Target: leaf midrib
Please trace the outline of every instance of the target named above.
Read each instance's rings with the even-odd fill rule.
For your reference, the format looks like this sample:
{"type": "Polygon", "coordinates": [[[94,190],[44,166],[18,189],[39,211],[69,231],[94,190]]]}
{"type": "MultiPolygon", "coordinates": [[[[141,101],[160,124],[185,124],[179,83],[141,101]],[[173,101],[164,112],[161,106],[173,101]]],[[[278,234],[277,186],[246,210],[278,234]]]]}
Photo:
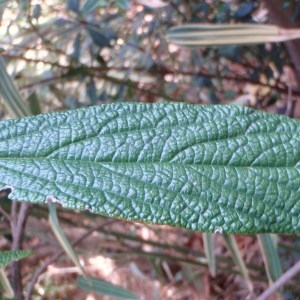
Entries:
{"type": "MultiPolygon", "coordinates": [[[[141,184],[150,186],[154,186],[159,189],[168,192],[176,194],[185,195],[198,196],[194,193],[182,192],[177,192],[167,189],[163,186],[152,183],[142,181],[137,178],[126,175],[124,173],[120,173],[115,170],[110,170],[112,169],[106,168],[104,164],[116,164],[111,162],[98,162],[82,161],[84,162],[88,162],[89,164],[93,163],[97,163],[101,164],[101,167],[122,177],[128,177],[131,181],[135,181],[141,184]]],[[[44,181],[56,182],[61,184],[66,182],[62,182],[55,180],[49,180],[46,178],[42,178],[38,176],[30,174],[26,175],[44,181]]],[[[203,165],[203,167],[218,167],[222,168],[226,167],[233,168],[244,168],[249,169],[249,167],[244,167],[238,166],[239,167],[226,166],[220,165],[222,166],[210,165],[203,165]]],[[[20,171],[9,168],[5,166],[0,167],[14,173],[18,173],[20,171]]],[[[200,173],[194,169],[195,165],[190,164],[186,166],[191,168],[194,173],[200,173]]],[[[148,164],[153,166],[153,163],[125,163],[123,162],[119,164],[148,164]]],[[[74,186],[81,186],[82,188],[86,187],[83,185],[75,184],[71,182],[67,183],[74,186]]],[[[287,184],[278,182],[272,181],[274,184],[281,185],[285,186],[287,184]]],[[[266,180],[261,174],[255,173],[255,175],[265,180],[266,180]]],[[[268,167],[253,167],[255,168],[250,167],[251,169],[270,168],[268,167]]],[[[222,187],[230,192],[233,191],[224,185],[222,187]]],[[[158,164],[175,165],[172,163],[156,163],[158,164]]],[[[211,179],[203,172],[201,176],[211,179]]],[[[93,189],[98,190],[94,187],[88,187],[88,189],[93,189]]],[[[279,167],[281,168],[286,169],[286,167],[279,167]]],[[[23,174],[27,174],[24,171],[23,174]]],[[[64,164],[66,161],[64,159],[64,164]]],[[[271,181],[270,178],[267,179],[271,181]]],[[[183,164],[178,164],[181,165],[183,164]]],[[[275,168],[277,167],[272,167],[275,168]]]]}
{"type": "MultiPolygon", "coordinates": [[[[73,186],[78,186],[82,189],[87,191],[90,190],[100,190],[104,193],[112,194],[120,198],[126,199],[130,202],[132,202],[132,199],[122,194],[116,194],[115,192],[103,188],[87,187],[84,185],[69,183],[67,183],[73,186]]],[[[176,191],[169,190],[160,185],[154,184],[152,183],[142,182],[142,184],[150,186],[154,186],[159,189],[171,194],[175,196],[179,194],[181,196],[187,195],[196,197],[200,195],[193,193],[176,192],[176,191]]],[[[222,207],[223,210],[230,211],[235,210],[232,205],[222,207]]],[[[136,178],[131,178],[130,176],[122,174],[115,172],[117,175],[129,177],[133,181],[140,182],[140,180],[136,178]]],[[[154,206],[158,210],[162,209],[161,205],[153,203],[149,203],[150,206],[154,206]]],[[[57,186],[56,188],[60,190],[60,193],[64,194],[68,197],[75,197],[63,191],[57,186]]],[[[134,200],[142,205],[146,204],[143,200],[139,200],[139,198],[135,198],[134,200]]],[[[195,207],[190,207],[187,202],[184,202],[187,208],[194,211],[195,207]]],[[[240,214],[248,215],[248,212],[242,210],[238,210],[240,214]]],[[[67,182],[62,182],[53,180],[49,180],[55,183],[64,184],[67,182]]],[[[117,210],[121,211],[113,202],[109,201],[111,205],[115,206],[117,210]]],[[[29,176],[33,178],[41,179],[41,177],[35,176],[31,174],[29,176]]],[[[168,211],[175,211],[175,208],[167,207],[168,211]]],[[[49,196],[44,193],[37,192],[40,194],[46,197],[49,196]]],[[[225,186],[222,187],[231,192],[232,190],[225,186]]],[[[27,191],[32,192],[31,190],[23,187],[22,189],[27,191]]],[[[82,199],[81,199],[85,204],[90,204],[82,199]]],[[[8,170],[11,171],[11,168],[3,167],[8,170]]],[[[214,207],[214,203],[209,204],[207,203],[208,207],[212,204],[214,207]]],[[[48,181],[46,179],[42,178],[42,181],[48,181]]],[[[267,206],[269,203],[263,203],[267,206]]],[[[19,173],[13,170],[12,172],[19,173]]],[[[211,188],[215,189],[212,185],[211,188]]],[[[201,174],[204,176],[206,175],[201,174]]],[[[55,195],[52,196],[56,197],[55,195]]]]}
{"type": "Polygon", "coordinates": [[[295,168],[300,170],[300,165],[298,166],[299,161],[293,165],[277,166],[263,166],[255,165],[257,166],[247,165],[236,165],[224,164],[192,163],[187,163],[179,161],[175,162],[165,161],[159,162],[161,161],[150,161],[146,162],[142,161],[110,161],[112,160],[107,161],[103,160],[104,161],[100,161],[81,159],[74,159],[58,158],[46,157],[43,156],[39,157],[0,157],[0,161],[20,160],[20,161],[24,160],[33,161],[37,160],[52,161],[73,162],[77,164],[79,163],[102,164],[113,164],[111,165],[120,164],[142,164],[147,165],[147,164],[151,165],[156,164],[163,165],[186,166],[191,167],[195,166],[195,167],[199,166],[208,167],[232,168],[261,169],[278,169],[295,168]]]}
{"type": "MultiPolygon", "coordinates": [[[[205,140],[198,142],[192,143],[180,149],[178,153],[174,154],[174,156],[170,159],[173,159],[179,154],[195,146],[199,146],[201,145],[220,142],[225,141],[235,140],[241,137],[256,136],[259,134],[261,137],[266,136],[271,136],[269,135],[278,133],[274,130],[267,132],[252,133],[245,135],[245,132],[240,132],[235,135],[228,137],[205,140]]],[[[54,159],[51,156],[65,148],[71,145],[75,145],[81,142],[93,139],[97,137],[101,138],[102,137],[113,136],[119,134],[129,133],[133,133],[136,131],[140,132],[143,130],[155,130],[155,128],[144,128],[141,130],[136,130],[120,132],[111,133],[107,134],[99,135],[99,133],[89,137],[80,139],[75,142],[71,142],[62,146],[57,148],[41,158],[48,158],[54,159]]],[[[28,157],[9,157],[9,159],[24,159],[28,157]]],[[[174,129],[178,127],[182,128],[182,126],[177,125],[168,127],[170,129],[174,129]]],[[[36,159],[40,159],[41,157],[32,156],[27,158],[36,159]]],[[[270,149],[278,144],[273,144],[265,150],[265,151],[270,149]]],[[[185,126],[186,129],[193,126],[194,125],[185,126]]],[[[6,159],[1,157],[0,157],[0,159],[6,159]]],[[[197,165],[196,162],[192,164],[197,165]]],[[[295,163],[298,164],[299,160],[295,163]]],[[[278,142],[280,146],[280,141],[278,141],[278,142]]],[[[285,167],[290,167],[288,166],[282,166],[285,167]]],[[[253,166],[248,166],[251,167],[253,166]]]]}

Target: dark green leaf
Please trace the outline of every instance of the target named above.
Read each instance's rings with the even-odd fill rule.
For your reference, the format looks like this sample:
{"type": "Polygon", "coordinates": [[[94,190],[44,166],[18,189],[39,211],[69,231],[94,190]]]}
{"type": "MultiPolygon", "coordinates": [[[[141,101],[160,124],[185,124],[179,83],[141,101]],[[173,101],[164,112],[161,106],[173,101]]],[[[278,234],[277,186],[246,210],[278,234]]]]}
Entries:
{"type": "Polygon", "coordinates": [[[91,103],[95,105],[97,103],[98,99],[97,93],[94,80],[93,81],[93,77],[92,79],[91,77],[87,85],[87,92],[88,96],[90,99],[91,103]]]}
{"type": "Polygon", "coordinates": [[[88,25],[87,30],[92,39],[95,44],[101,47],[109,47],[110,45],[110,38],[105,35],[100,29],[90,26],[89,27],[88,25]]]}
{"type": "Polygon", "coordinates": [[[67,0],[67,9],[74,11],[75,13],[79,13],[80,8],[80,4],[79,0],[67,0]]]}
{"type": "Polygon", "coordinates": [[[116,0],[116,5],[122,9],[126,10],[130,8],[130,1],[128,0],[116,0]]]}
{"type": "Polygon", "coordinates": [[[32,14],[32,18],[36,18],[37,19],[41,16],[42,10],[42,8],[40,4],[36,4],[33,8],[32,14]]]}
{"type": "Polygon", "coordinates": [[[235,13],[235,17],[240,19],[243,18],[244,18],[250,15],[254,9],[254,4],[250,2],[249,3],[245,3],[241,5],[235,13]]]}
{"type": "Polygon", "coordinates": [[[78,33],[76,36],[75,41],[74,39],[73,50],[73,54],[72,52],[71,56],[74,60],[79,61],[81,53],[81,33],[78,33]]]}
{"type": "Polygon", "coordinates": [[[174,225],[201,231],[221,231],[229,233],[245,233],[274,232],[291,233],[300,231],[300,203],[299,199],[300,181],[300,150],[299,121],[282,116],[258,112],[248,108],[229,106],[203,106],[165,103],[153,104],[127,104],[123,103],[94,107],[61,113],[48,114],[0,123],[0,183],[3,189],[12,189],[11,199],[39,203],[47,201],[57,201],[67,208],[84,210],[130,220],[174,225]]]}
{"type": "Polygon", "coordinates": [[[29,102],[29,106],[30,110],[33,115],[36,115],[41,113],[41,109],[38,97],[37,96],[36,92],[34,92],[28,97],[27,101],[29,102]]]}
{"type": "Polygon", "coordinates": [[[90,13],[96,9],[100,7],[106,6],[107,5],[107,1],[105,0],[86,0],[82,8],[82,14],[85,15],[89,13],[90,13]]]}

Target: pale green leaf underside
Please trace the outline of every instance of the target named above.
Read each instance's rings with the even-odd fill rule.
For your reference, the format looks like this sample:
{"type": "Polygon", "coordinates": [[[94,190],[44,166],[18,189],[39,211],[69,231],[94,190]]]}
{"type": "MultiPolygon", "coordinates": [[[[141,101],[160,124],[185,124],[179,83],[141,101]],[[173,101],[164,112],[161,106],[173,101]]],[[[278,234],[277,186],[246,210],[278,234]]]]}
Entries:
{"type": "Polygon", "coordinates": [[[0,185],[13,187],[10,199],[44,204],[46,199],[59,201],[64,207],[89,211],[105,215],[146,222],[174,225],[201,231],[221,231],[231,233],[279,232],[290,233],[300,231],[300,150],[299,121],[280,116],[257,112],[251,109],[231,106],[207,106],[165,103],[153,104],[122,104],[100,106],[61,113],[48,114],[0,123],[0,185]]]}

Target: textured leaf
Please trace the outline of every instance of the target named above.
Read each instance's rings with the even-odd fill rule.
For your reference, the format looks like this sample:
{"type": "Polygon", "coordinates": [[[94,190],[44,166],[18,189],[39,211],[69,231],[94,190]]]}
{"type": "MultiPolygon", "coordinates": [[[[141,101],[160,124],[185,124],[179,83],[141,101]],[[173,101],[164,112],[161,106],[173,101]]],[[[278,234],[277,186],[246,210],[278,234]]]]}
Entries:
{"type": "Polygon", "coordinates": [[[0,298],[1,300],[8,299],[13,299],[14,293],[10,283],[5,273],[3,268],[10,264],[13,261],[22,259],[30,255],[31,254],[31,250],[8,250],[4,251],[0,251],[0,298]]]}
{"type": "Polygon", "coordinates": [[[248,108],[229,106],[202,106],[182,104],[161,103],[157,104],[112,104],[66,112],[48,114],[0,123],[0,183],[3,188],[12,188],[11,199],[39,203],[47,201],[57,201],[67,208],[84,210],[125,219],[179,226],[194,230],[239,233],[275,232],[290,233],[300,231],[300,150],[299,121],[287,117],[258,112],[248,108]]]}
{"type": "Polygon", "coordinates": [[[19,260],[24,258],[30,255],[31,254],[31,250],[16,250],[12,251],[0,251],[0,268],[4,268],[6,266],[11,262],[15,260],[19,260]]]}

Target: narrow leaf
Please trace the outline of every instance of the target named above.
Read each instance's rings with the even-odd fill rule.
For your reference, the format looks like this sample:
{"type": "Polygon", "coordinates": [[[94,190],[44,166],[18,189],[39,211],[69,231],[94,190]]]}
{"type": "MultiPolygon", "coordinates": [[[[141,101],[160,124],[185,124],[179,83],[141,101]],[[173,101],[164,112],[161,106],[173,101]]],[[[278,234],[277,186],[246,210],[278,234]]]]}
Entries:
{"type": "Polygon", "coordinates": [[[204,250],[208,263],[209,270],[212,277],[215,277],[216,275],[216,260],[214,250],[214,237],[212,233],[203,233],[203,236],[204,250]]]}
{"type": "Polygon", "coordinates": [[[76,13],[79,13],[80,11],[80,4],[79,0],[68,0],[66,1],[67,9],[68,9],[76,13]]]}
{"type": "Polygon", "coordinates": [[[252,294],[253,290],[253,285],[251,280],[250,279],[247,267],[239,250],[234,236],[225,234],[224,233],[223,237],[225,241],[226,245],[230,252],[233,259],[241,274],[245,280],[249,290],[252,294]]]}
{"type": "Polygon", "coordinates": [[[6,67],[2,59],[0,57],[0,96],[2,96],[4,102],[6,107],[7,107],[12,116],[21,117],[25,116],[30,115],[30,111],[27,106],[26,106],[19,93],[15,86],[13,81],[6,71],[6,67]]]}
{"type": "Polygon", "coordinates": [[[125,289],[117,285],[116,285],[109,283],[97,278],[87,278],[80,276],[79,276],[77,280],[77,283],[80,288],[85,290],[89,292],[95,292],[98,294],[102,295],[106,295],[117,298],[122,299],[138,299],[137,295],[132,292],[125,289]]]}
{"type": "Polygon", "coordinates": [[[105,35],[101,30],[97,28],[93,28],[92,26],[87,26],[86,28],[92,39],[95,44],[101,47],[109,47],[110,45],[110,38],[105,35]]]}
{"type": "Polygon", "coordinates": [[[211,46],[216,46],[258,44],[272,42],[281,42],[300,38],[300,29],[285,29],[274,25],[254,24],[185,24],[170,28],[166,36],[168,40],[176,44],[188,47],[211,46]]]}
{"type": "Polygon", "coordinates": [[[129,220],[166,224],[202,231],[213,232],[217,230],[224,233],[257,233],[261,232],[294,233],[300,231],[300,203],[299,199],[300,179],[300,121],[283,116],[268,114],[243,107],[227,106],[203,106],[169,103],[145,104],[133,104],[122,103],[92,107],[68,112],[48,114],[0,122],[0,187],[11,190],[10,199],[43,204],[49,197],[67,208],[84,210],[129,220]]]}
{"type": "Polygon", "coordinates": [[[258,239],[261,251],[262,252],[265,265],[265,267],[270,284],[271,283],[277,280],[282,274],[282,270],[279,257],[278,254],[277,249],[271,235],[263,234],[259,235],[258,234],[258,239]]]}
{"type": "Polygon", "coordinates": [[[54,203],[52,203],[50,197],[49,200],[49,221],[51,228],[60,244],[68,256],[77,267],[81,273],[85,276],[85,273],[83,268],[76,254],[64,233],[59,223],[56,211],[56,207],[55,207],[54,203]]]}
{"type": "Polygon", "coordinates": [[[27,98],[27,102],[28,100],[30,110],[33,115],[36,115],[41,113],[41,109],[39,100],[37,95],[36,92],[34,92],[27,98]]]}
{"type": "Polygon", "coordinates": [[[90,13],[96,9],[99,9],[97,8],[105,6],[107,5],[107,1],[105,0],[86,0],[86,1],[83,6],[81,11],[83,15],[90,13]]]}

